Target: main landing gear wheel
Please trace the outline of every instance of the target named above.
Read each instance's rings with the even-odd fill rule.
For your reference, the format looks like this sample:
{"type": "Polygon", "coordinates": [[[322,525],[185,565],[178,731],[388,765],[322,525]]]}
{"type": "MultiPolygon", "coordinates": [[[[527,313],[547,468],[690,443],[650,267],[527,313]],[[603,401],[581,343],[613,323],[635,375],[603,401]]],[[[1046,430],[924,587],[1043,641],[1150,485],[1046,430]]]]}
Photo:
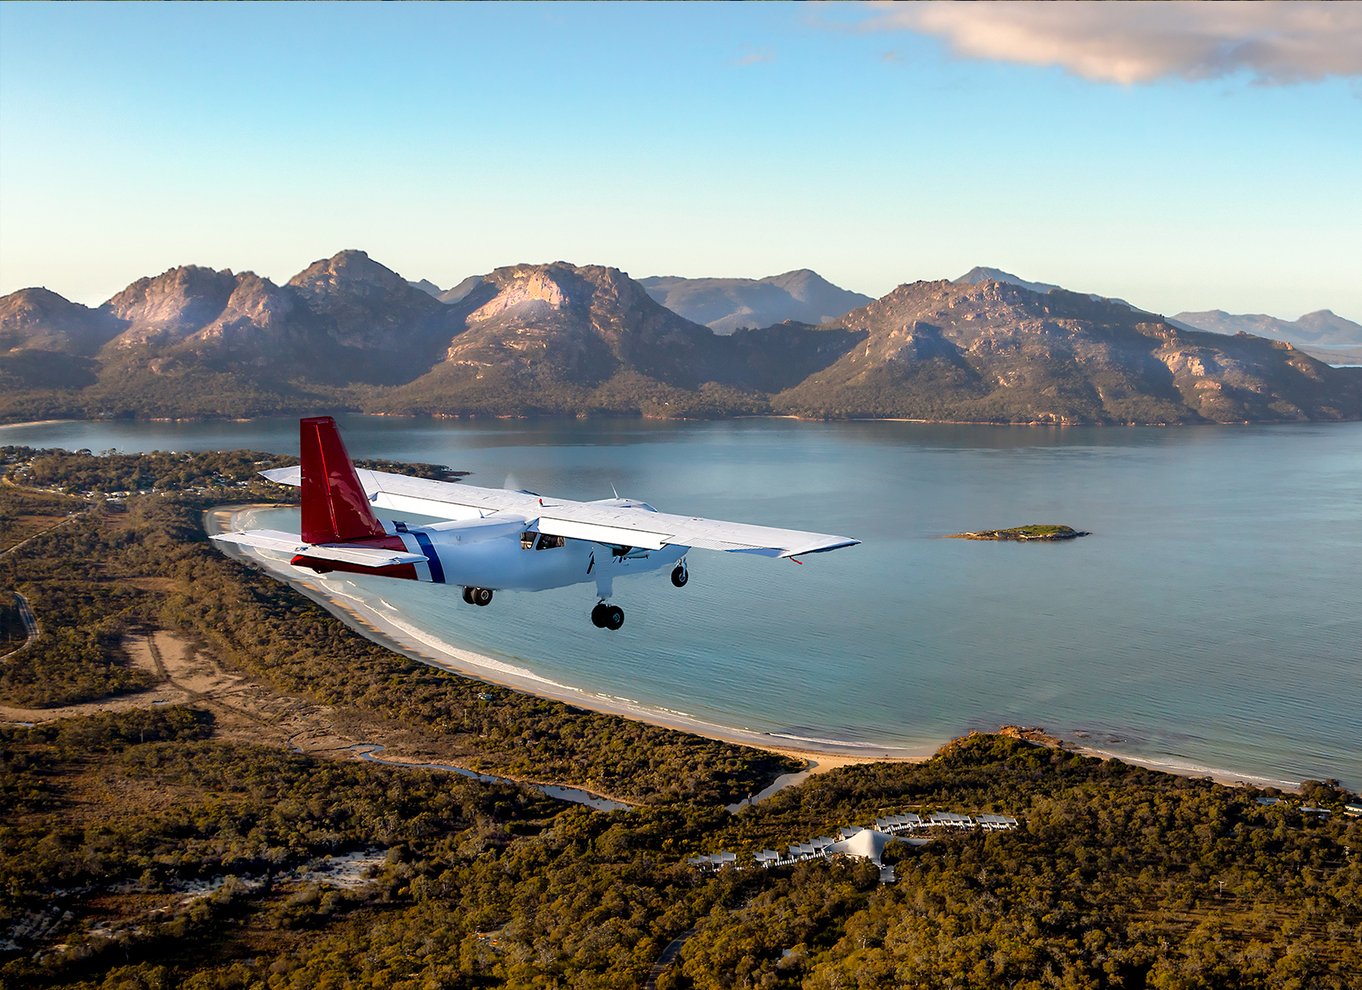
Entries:
{"type": "Polygon", "coordinates": [[[688,582],[688,570],[684,563],[678,563],[671,573],[670,578],[673,585],[678,588],[684,587],[688,582]]]}
{"type": "Polygon", "coordinates": [[[492,601],[493,595],[493,591],[489,589],[474,587],[465,587],[463,590],[463,599],[466,603],[481,606],[486,606],[492,601]]]}
{"type": "Polygon", "coordinates": [[[596,627],[616,631],[620,629],[624,623],[624,612],[619,606],[609,605],[604,602],[600,602],[592,609],[591,620],[596,627]]]}

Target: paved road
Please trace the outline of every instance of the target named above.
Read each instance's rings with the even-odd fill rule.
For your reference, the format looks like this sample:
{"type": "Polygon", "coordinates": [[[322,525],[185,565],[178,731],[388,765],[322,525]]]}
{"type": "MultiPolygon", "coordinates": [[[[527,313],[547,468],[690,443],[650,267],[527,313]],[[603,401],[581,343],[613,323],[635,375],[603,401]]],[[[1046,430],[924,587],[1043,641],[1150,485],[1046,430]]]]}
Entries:
{"type": "Polygon", "coordinates": [[[666,946],[651,970],[649,977],[645,984],[645,990],[656,990],[656,982],[661,973],[675,958],[679,953],[685,941],[696,933],[696,929],[692,928],[682,933],[666,946]]]}
{"type": "MultiPolygon", "coordinates": [[[[16,592],[15,599],[27,633],[27,639],[22,645],[0,656],[0,661],[7,658],[31,645],[41,632],[40,627],[25,597],[16,592]]],[[[71,514],[49,527],[11,546],[0,552],[0,558],[12,553],[31,542],[47,534],[60,527],[66,525],[83,515],[90,510],[86,509],[71,514]]]]}
{"type": "Polygon", "coordinates": [[[3,655],[0,655],[0,659],[5,659],[31,645],[40,635],[41,629],[27,599],[15,591],[14,596],[21,620],[24,624],[27,635],[25,642],[21,645],[3,655]]]}

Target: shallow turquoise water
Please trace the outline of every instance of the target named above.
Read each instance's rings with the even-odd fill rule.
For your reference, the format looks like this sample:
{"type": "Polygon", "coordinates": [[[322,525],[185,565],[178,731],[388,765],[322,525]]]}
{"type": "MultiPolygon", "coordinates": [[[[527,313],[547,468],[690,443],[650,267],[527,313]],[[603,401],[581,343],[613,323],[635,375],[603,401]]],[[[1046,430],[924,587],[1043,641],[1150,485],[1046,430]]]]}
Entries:
{"type": "MultiPolygon", "coordinates": [[[[472,483],[528,488],[581,499],[623,494],[647,499],[661,509],[856,536],[864,545],[807,559],[806,565],[697,551],[690,555],[692,582],[678,591],[662,575],[619,582],[616,599],[628,613],[624,630],[610,635],[589,625],[592,586],[534,595],[501,594],[489,609],[469,609],[448,589],[379,580],[366,586],[444,639],[515,662],[562,682],[727,724],[798,736],[916,745],[1008,722],[1036,724],[1117,752],[1281,780],[1336,776],[1357,788],[1362,779],[1362,424],[1157,429],[964,427],[892,423],[817,424],[778,420],[678,423],[626,421],[465,423],[354,417],[341,422],[355,455],[435,461],[474,472],[472,483]],[[940,540],[945,533],[1030,522],[1065,522],[1095,535],[1056,546],[940,540]]],[[[251,448],[295,452],[295,419],[219,424],[67,423],[0,429],[0,442],[102,450],[251,448]]]]}

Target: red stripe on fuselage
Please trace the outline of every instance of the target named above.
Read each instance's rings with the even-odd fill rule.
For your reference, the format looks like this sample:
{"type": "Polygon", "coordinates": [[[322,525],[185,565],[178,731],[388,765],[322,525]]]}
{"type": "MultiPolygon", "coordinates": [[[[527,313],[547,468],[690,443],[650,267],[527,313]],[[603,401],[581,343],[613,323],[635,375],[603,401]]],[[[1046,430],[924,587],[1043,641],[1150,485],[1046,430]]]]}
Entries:
{"type": "Polygon", "coordinates": [[[319,573],[338,572],[362,574],[409,580],[419,580],[415,565],[410,563],[391,565],[376,568],[334,560],[324,560],[313,558],[300,554],[293,557],[290,562],[295,566],[306,567],[319,573]]]}

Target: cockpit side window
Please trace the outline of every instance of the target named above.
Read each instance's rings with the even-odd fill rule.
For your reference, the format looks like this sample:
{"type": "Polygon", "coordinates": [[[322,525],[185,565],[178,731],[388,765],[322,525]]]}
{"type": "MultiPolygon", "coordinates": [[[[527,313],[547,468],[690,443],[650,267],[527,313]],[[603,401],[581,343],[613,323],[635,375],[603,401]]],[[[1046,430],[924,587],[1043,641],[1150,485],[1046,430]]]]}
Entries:
{"type": "Polygon", "coordinates": [[[537,534],[531,531],[522,532],[520,543],[522,550],[529,550],[534,548],[537,534]]]}
{"type": "Polygon", "coordinates": [[[565,545],[565,541],[564,537],[560,536],[540,535],[537,546],[537,550],[544,550],[561,548],[565,545]]]}

